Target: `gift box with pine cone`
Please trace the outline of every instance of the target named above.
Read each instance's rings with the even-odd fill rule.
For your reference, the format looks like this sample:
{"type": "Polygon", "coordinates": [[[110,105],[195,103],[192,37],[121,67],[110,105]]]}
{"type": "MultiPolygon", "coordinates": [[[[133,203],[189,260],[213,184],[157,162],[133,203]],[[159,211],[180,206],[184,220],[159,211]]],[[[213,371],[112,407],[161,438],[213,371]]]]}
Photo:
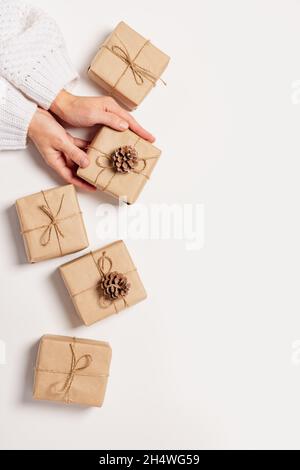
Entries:
{"type": "Polygon", "coordinates": [[[76,174],[99,189],[111,195],[116,198],[124,198],[127,203],[131,204],[135,202],[150,177],[155,166],[161,154],[160,150],[150,143],[129,130],[122,132],[117,131],[107,127],[102,127],[93,140],[89,147],[87,152],[90,158],[90,164],[86,169],[79,168],[76,174]]]}
{"type": "Polygon", "coordinates": [[[77,312],[85,325],[90,325],[139,302],[146,298],[146,292],[139,275],[126,246],[123,241],[117,241],[113,243],[67,263],[60,267],[60,272],[70,295],[77,312]]]}
{"type": "Polygon", "coordinates": [[[101,46],[88,71],[89,77],[103,88],[107,92],[131,110],[138,106],[155,85],[166,68],[170,59],[167,55],[131,28],[125,22],[120,22],[114,30],[101,46]]]}
{"type": "Polygon", "coordinates": [[[102,406],[105,394],[109,372],[112,352],[109,344],[105,342],[86,339],[80,339],[64,336],[46,335],[41,338],[36,363],[33,395],[35,399],[57,401],[65,403],[73,403],[98,407],[102,406]]]}
{"type": "Polygon", "coordinates": [[[88,240],[74,185],[66,185],[37,193],[21,198],[16,201],[16,206],[28,260],[32,263],[56,257],[58,257],[84,249],[89,245],[88,240]]]}

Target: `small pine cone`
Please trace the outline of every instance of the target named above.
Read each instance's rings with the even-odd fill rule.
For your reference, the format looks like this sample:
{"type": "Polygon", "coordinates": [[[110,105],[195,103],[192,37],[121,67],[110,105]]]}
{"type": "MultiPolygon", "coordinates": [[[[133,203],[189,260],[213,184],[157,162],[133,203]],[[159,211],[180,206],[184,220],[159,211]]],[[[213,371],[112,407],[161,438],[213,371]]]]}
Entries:
{"type": "Polygon", "coordinates": [[[134,147],[125,145],[126,146],[120,147],[112,153],[111,157],[115,171],[121,173],[127,173],[131,171],[135,168],[138,163],[138,155],[137,151],[134,147]]]}
{"type": "Polygon", "coordinates": [[[130,288],[130,284],[127,280],[127,277],[120,273],[116,272],[112,272],[107,274],[106,274],[100,282],[100,287],[104,294],[107,299],[114,300],[124,297],[128,294],[130,288]]]}

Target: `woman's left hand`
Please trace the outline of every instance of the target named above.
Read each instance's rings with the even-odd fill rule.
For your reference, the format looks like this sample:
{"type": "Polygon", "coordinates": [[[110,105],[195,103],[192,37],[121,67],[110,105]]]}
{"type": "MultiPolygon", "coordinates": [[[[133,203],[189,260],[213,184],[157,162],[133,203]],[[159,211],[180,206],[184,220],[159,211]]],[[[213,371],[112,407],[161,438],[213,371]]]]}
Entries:
{"type": "Polygon", "coordinates": [[[92,191],[94,191],[96,188],[77,176],[76,171],[78,167],[85,168],[89,165],[89,159],[87,155],[83,150],[88,145],[87,141],[74,137],[67,133],[63,127],[59,124],[49,112],[38,108],[33,117],[30,123],[28,131],[28,135],[35,145],[45,162],[62,178],[67,182],[75,185],[80,188],[92,191]]]}

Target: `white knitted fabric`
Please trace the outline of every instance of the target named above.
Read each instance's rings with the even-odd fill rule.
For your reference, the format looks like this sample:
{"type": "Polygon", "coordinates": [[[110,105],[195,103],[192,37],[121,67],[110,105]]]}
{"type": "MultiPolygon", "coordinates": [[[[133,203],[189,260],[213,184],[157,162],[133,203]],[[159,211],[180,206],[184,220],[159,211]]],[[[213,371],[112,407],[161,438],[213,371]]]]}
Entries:
{"type": "Polygon", "coordinates": [[[78,77],[70,62],[62,35],[55,21],[40,10],[21,1],[9,0],[0,0],[0,75],[6,79],[43,108],[48,109],[61,89],[78,77]]]}
{"type": "Polygon", "coordinates": [[[65,88],[78,77],[69,60],[63,38],[56,22],[42,11],[19,0],[0,0],[0,108],[0,150],[6,148],[23,148],[26,144],[26,134],[30,120],[36,108],[32,101],[47,110],[60,91],[65,88]]]}
{"type": "Polygon", "coordinates": [[[26,145],[28,127],[37,107],[37,105],[23,96],[23,94],[4,79],[0,77],[0,150],[11,150],[24,148],[26,145]]]}

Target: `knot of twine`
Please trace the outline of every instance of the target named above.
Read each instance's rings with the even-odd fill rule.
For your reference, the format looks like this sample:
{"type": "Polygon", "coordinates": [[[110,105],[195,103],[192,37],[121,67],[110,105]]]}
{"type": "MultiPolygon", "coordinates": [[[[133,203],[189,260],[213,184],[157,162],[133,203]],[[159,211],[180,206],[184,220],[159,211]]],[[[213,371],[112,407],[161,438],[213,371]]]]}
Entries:
{"type": "MultiPolygon", "coordinates": [[[[112,155],[108,154],[93,146],[89,145],[87,148],[96,152],[100,154],[96,159],[95,164],[101,169],[96,176],[93,184],[96,185],[100,176],[106,169],[113,170],[113,174],[106,184],[106,185],[100,188],[104,191],[107,190],[113,179],[117,174],[125,178],[128,173],[134,173],[145,177],[148,181],[149,177],[146,173],[143,173],[146,168],[148,160],[154,160],[160,157],[159,155],[155,155],[151,157],[144,158],[138,157],[137,160],[138,162],[142,162],[143,166],[139,169],[132,169],[127,173],[122,174],[115,171],[112,160],[112,155]],[[100,160],[103,159],[106,161],[106,164],[100,160]]],[[[140,139],[139,137],[133,145],[135,149],[140,139]]]]}
{"type": "MultiPolygon", "coordinates": [[[[101,278],[100,283],[101,285],[101,281],[104,280],[107,275],[112,272],[113,263],[112,259],[108,256],[107,255],[105,251],[104,251],[96,264],[101,278]],[[105,262],[109,263],[107,267],[105,267],[105,262]]],[[[128,305],[126,301],[125,296],[122,296],[116,299],[109,299],[106,297],[104,291],[100,298],[100,304],[102,308],[106,308],[112,304],[113,302],[116,312],[117,312],[116,300],[123,300],[125,308],[129,306],[128,305]]]]}
{"type": "MultiPolygon", "coordinates": [[[[144,83],[144,79],[148,79],[154,86],[158,78],[149,70],[139,65],[131,58],[129,53],[126,47],[122,47],[117,45],[113,45],[109,50],[115,55],[123,61],[127,66],[127,67],[131,69],[133,76],[137,85],[141,86],[144,83]]],[[[144,46],[150,42],[148,41],[144,46]]]]}
{"type": "MultiPolygon", "coordinates": [[[[95,284],[90,286],[73,294],[72,293],[72,297],[76,297],[88,291],[97,289],[101,282],[108,273],[110,273],[113,267],[113,262],[111,258],[107,256],[106,251],[103,251],[101,257],[97,260],[95,257],[93,252],[91,250],[90,255],[100,276],[99,281],[95,284]],[[109,263],[105,268],[105,262],[109,263]]],[[[121,299],[109,300],[106,299],[103,292],[99,300],[100,307],[105,308],[103,309],[107,308],[113,304],[116,313],[120,312],[119,311],[117,303],[117,300],[123,300],[124,308],[128,307],[129,305],[124,296],[121,297],[121,299]]],[[[137,271],[136,267],[132,266],[134,267],[126,272],[122,273],[124,277],[137,271]]]]}
{"type": "Polygon", "coordinates": [[[113,264],[112,259],[108,256],[104,250],[101,256],[98,260],[98,261],[97,265],[102,279],[105,275],[110,273],[112,269],[113,264]],[[108,267],[106,269],[105,266],[105,261],[109,262],[108,263],[108,267]]]}
{"type": "Polygon", "coordinates": [[[59,207],[55,215],[53,213],[51,209],[48,205],[43,205],[38,208],[43,212],[49,217],[50,221],[48,225],[46,227],[40,238],[40,242],[42,246],[47,246],[49,243],[51,239],[52,230],[54,229],[56,231],[57,237],[58,239],[60,235],[64,239],[64,235],[61,229],[58,224],[59,224],[60,220],[58,219],[57,218],[61,211],[63,203],[64,198],[63,194],[60,202],[59,207]]]}
{"type": "Polygon", "coordinates": [[[64,199],[64,194],[62,195],[57,212],[54,214],[46,198],[45,192],[41,191],[45,204],[37,207],[51,220],[48,224],[44,224],[33,228],[30,228],[21,232],[24,235],[33,232],[37,230],[44,229],[40,237],[40,244],[44,247],[48,245],[51,240],[51,237],[53,229],[56,234],[56,236],[60,253],[62,256],[64,253],[60,241],[60,237],[64,238],[64,234],[62,230],[59,225],[60,222],[70,219],[79,215],[81,215],[81,211],[75,212],[63,217],[58,218],[61,211],[64,199]]]}
{"type": "Polygon", "coordinates": [[[70,346],[72,357],[70,371],[64,385],[61,390],[57,390],[57,393],[63,393],[67,396],[68,396],[74,380],[74,378],[77,372],[82,371],[88,368],[92,362],[93,360],[92,356],[89,354],[85,354],[81,356],[77,359],[76,356],[73,345],[72,344],[68,345],[70,346]],[[84,364],[80,366],[80,362],[81,362],[84,361],[86,362],[84,364]]]}
{"type": "Polygon", "coordinates": [[[114,90],[121,79],[125,74],[129,67],[132,72],[132,74],[137,85],[140,86],[144,84],[144,79],[149,80],[154,87],[158,79],[165,85],[167,85],[165,81],[159,77],[157,77],[148,69],[137,64],[136,61],[137,58],[144,48],[144,47],[150,43],[149,39],[144,43],[133,59],[132,59],[126,46],[119,36],[115,34],[121,45],[112,45],[110,48],[106,45],[101,46],[108,50],[121,60],[126,64],[126,68],[117,81],[113,87],[114,90]]]}

